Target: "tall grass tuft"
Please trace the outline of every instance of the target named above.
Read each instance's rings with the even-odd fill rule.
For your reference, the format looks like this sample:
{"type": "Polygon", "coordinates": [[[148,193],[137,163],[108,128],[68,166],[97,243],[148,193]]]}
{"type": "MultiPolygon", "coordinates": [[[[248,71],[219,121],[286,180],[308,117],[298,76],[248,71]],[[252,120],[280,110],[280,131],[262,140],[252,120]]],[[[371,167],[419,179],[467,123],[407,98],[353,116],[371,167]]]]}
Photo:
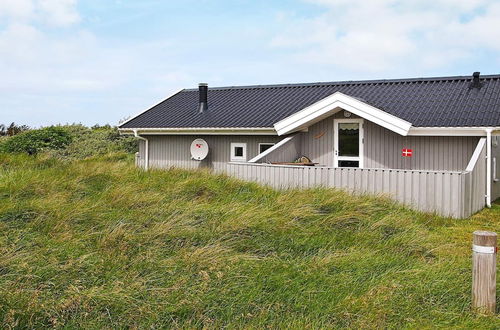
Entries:
{"type": "Polygon", "coordinates": [[[130,155],[115,154],[62,163],[50,157],[0,154],[0,319],[4,327],[21,328],[161,328],[341,328],[500,328],[498,316],[476,316],[470,312],[470,234],[477,229],[500,231],[500,204],[465,220],[454,220],[408,210],[386,199],[364,196],[352,196],[338,190],[322,189],[278,191],[201,171],[168,170],[144,172],[134,168],[130,155]]]}

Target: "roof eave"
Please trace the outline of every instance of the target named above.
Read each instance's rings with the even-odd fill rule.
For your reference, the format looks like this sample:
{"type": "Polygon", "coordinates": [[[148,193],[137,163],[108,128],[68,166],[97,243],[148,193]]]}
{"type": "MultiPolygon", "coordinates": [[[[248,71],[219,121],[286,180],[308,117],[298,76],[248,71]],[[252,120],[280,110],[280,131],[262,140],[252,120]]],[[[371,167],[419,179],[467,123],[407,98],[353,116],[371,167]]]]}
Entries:
{"type": "Polygon", "coordinates": [[[491,127],[411,127],[408,134],[410,136],[486,136],[486,130],[492,130],[492,134],[499,136],[500,134],[500,126],[496,127],[491,127]]]}
{"type": "Polygon", "coordinates": [[[119,132],[122,134],[133,134],[136,132],[142,135],[278,135],[275,129],[271,127],[230,127],[226,128],[222,127],[189,127],[187,128],[119,128],[119,132]]]}

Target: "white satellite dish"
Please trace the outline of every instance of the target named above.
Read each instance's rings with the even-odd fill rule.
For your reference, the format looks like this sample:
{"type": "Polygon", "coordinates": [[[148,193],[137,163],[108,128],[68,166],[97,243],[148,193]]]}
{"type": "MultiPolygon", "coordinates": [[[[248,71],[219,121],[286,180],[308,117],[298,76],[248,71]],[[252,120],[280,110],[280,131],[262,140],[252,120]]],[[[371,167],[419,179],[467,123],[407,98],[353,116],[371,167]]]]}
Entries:
{"type": "Polygon", "coordinates": [[[205,159],[208,154],[209,150],[209,149],[208,145],[206,141],[202,139],[195,139],[191,144],[190,150],[192,158],[192,159],[197,160],[201,160],[205,159]]]}

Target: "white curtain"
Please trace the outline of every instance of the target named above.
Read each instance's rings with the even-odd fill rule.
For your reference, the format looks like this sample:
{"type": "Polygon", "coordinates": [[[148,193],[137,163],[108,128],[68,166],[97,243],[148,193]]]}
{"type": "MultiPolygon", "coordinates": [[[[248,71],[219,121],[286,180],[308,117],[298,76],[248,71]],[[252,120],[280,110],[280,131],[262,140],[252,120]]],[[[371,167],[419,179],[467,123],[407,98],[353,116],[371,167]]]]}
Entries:
{"type": "Polygon", "coordinates": [[[339,130],[359,130],[359,123],[339,123],[339,130]]]}

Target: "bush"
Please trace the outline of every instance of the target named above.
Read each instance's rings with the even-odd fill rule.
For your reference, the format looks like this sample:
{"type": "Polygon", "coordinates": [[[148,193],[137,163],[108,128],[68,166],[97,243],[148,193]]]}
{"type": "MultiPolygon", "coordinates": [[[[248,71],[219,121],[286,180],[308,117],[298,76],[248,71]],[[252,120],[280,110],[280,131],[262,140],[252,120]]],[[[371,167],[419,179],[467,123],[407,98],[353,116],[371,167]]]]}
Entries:
{"type": "Polygon", "coordinates": [[[112,127],[108,125],[104,126],[96,126],[89,128],[82,125],[70,125],[63,128],[73,137],[73,141],[66,148],[53,151],[52,155],[59,158],[72,159],[82,159],[95,156],[99,156],[111,153],[120,152],[133,153],[138,150],[138,141],[133,137],[121,136],[116,127],[112,127]]]}
{"type": "Polygon", "coordinates": [[[0,124],[0,136],[13,136],[28,130],[30,129],[30,127],[26,125],[18,125],[13,122],[9,125],[0,124]]]}
{"type": "Polygon", "coordinates": [[[71,135],[64,128],[52,126],[40,129],[28,131],[19,134],[4,140],[0,146],[0,151],[14,153],[26,153],[30,155],[38,154],[38,153],[51,150],[55,150],[63,148],[67,146],[71,143],[72,139],[71,135]]]}
{"type": "Polygon", "coordinates": [[[46,152],[51,156],[61,159],[81,159],[113,153],[135,153],[138,149],[138,141],[133,137],[120,135],[118,129],[109,125],[101,126],[96,126],[89,128],[79,124],[62,126],[50,127],[24,132],[12,137],[0,136],[0,152],[13,153],[26,153],[31,155],[46,152]]]}

